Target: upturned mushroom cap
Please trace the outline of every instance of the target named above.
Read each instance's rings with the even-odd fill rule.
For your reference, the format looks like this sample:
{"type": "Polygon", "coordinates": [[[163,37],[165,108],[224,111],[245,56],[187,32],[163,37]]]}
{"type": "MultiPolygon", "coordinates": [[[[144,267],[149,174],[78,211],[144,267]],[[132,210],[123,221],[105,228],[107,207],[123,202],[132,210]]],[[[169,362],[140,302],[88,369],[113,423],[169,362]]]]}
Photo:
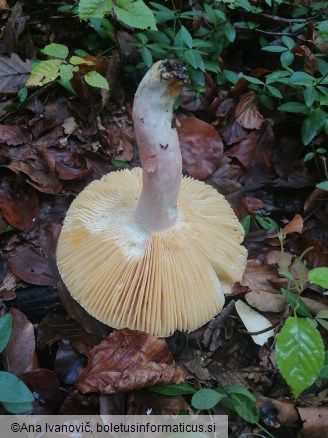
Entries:
{"type": "Polygon", "coordinates": [[[138,168],[110,173],[100,180],[92,182],[73,202],[67,214],[59,239],[57,251],[57,262],[60,274],[73,297],[94,317],[114,328],[127,328],[145,331],[160,337],[167,337],[176,330],[192,331],[206,323],[220,311],[224,303],[224,293],[229,292],[232,284],[241,279],[245,267],[247,252],[240,244],[244,235],[243,229],[227,201],[213,188],[189,177],[183,177],[177,203],[178,217],[176,223],[169,229],[157,232],[147,230],[136,222],[134,213],[142,190],[142,171],[138,168]]]}

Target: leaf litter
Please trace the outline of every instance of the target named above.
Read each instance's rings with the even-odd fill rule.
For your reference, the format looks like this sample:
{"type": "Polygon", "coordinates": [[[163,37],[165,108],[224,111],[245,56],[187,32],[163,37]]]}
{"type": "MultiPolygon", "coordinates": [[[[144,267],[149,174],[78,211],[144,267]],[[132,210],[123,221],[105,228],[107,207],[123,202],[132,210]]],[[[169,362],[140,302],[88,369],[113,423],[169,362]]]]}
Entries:
{"type": "MultiPolygon", "coordinates": [[[[327,192],[315,187],[318,178],[314,168],[304,163],[304,151],[298,134],[299,128],[263,114],[253,92],[246,90],[247,80],[239,80],[232,91],[224,87],[219,89],[209,73],[205,78],[205,91],[201,99],[190,90],[183,90],[178,118],[184,173],[206,181],[226,196],[241,220],[249,216],[250,228],[245,240],[250,255],[243,279],[235,286],[223,312],[195,333],[174,335],[165,341],[125,329],[112,332],[89,316],[70,297],[59,279],[55,264],[55,246],[62,221],[72,200],[89,182],[115,170],[118,162],[132,167],[140,164],[131,121],[131,108],[134,89],[120,80],[121,68],[118,59],[93,59],[96,70],[106,74],[113,85],[109,93],[97,93],[77,78],[72,81],[77,97],[69,96],[56,85],[22,104],[19,111],[7,114],[4,110],[25,82],[32,67],[20,43],[28,19],[18,1],[7,20],[0,43],[1,113],[7,116],[0,123],[0,148],[1,182],[0,191],[1,257],[0,296],[5,307],[23,291],[31,291],[31,301],[26,304],[26,315],[13,307],[14,327],[12,338],[1,358],[2,368],[18,374],[37,396],[33,406],[33,414],[145,414],[150,408],[154,414],[191,412],[190,396],[167,396],[149,392],[146,388],[156,384],[177,383],[185,380],[197,388],[237,383],[259,395],[257,403],[263,424],[272,429],[289,427],[300,430],[302,420],[304,437],[325,426],[327,397],[319,380],[299,402],[288,400],[288,389],[277,373],[272,339],[260,346],[253,342],[254,332],[262,330],[258,325],[247,330],[236,312],[235,301],[246,302],[272,326],[285,318],[286,300],[279,291],[289,283],[280,270],[288,268],[296,279],[302,278],[311,267],[328,266],[327,192]],[[43,317],[29,320],[29,311],[37,297],[48,286],[58,292],[63,304],[55,314],[48,313],[45,305],[43,317]],[[260,228],[257,216],[274,219],[282,231],[260,228]],[[280,250],[279,233],[286,235],[283,255],[280,250]],[[309,248],[313,248],[304,255],[307,267],[296,259],[309,248]]],[[[318,288],[305,284],[304,301],[314,315],[328,306],[327,299],[318,288]]],[[[314,73],[317,68],[310,49],[302,44],[295,53],[306,65],[306,71],[314,73]]],[[[262,77],[268,70],[249,73],[255,77],[262,77]]],[[[122,31],[117,38],[128,41],[130,36],[122,31]]],[[[314,44],[323,52],[326,48],[313,37],[314,44]]]]}

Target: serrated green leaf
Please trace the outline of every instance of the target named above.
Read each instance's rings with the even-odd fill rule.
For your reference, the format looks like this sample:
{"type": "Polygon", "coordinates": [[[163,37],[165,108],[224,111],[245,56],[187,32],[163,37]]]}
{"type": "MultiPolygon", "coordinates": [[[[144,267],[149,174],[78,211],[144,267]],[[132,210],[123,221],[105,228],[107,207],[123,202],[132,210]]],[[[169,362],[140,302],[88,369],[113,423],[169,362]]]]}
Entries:
{"type": "Polygon", "coordinates": [[[235,40],[236,36],[236,31],[234,27],[230,22],[226,22],[224,26],[224,32],[229,42],[233,42],[235,40]]]}
{"type": "MultiPolygon", "coordinates": [[[[318,267],[320,268],[315,268],[309,271],[308,276],[308,278],[309,282],[315,284],[324,288],[328,289],[328,267],[318,267]]],[[[327,188],[328,186],[328,182],[326,182],[327,184],[327,188]]]]}
{"type": "Polygon", "coordinates": [[[69,62],[73,65],[80,65],[84,64],[89,65],[94,65],[94,62],[90,60],[83,58],[82,57],[73,55],[70,59],[69,62]]]}
{"type": "Polygon", "coordinates": [[[58,78],[60,69],[62,62],[58,59],[51,59],[53,60],[48,60],[40,62],[33,67],[31,74],[26,83],[26,86],[42,86],[46,84],[54,81],[58,78]]]}
{"type": "Polygon", "coordinates": [[[305,389],[309,387],[318,377],[324,362],[324,347],[322,339],[318,331],[309,320],[301,318],[289,317],[285,323],[277,338],[276,345],[276,358],[278,366],[283,377],[286,381],[293,391],[296,397],[305,389]]]}
{"type": "Polygon", "coordinates": [[[191,400],[191,404],[195,409],[204,410],[212,409],[218,403],[219,403],[222,398],[226,397],[226,395],[223,395],[212,389],[205,388],[198,391],[194,394],[191,400]]]}
{"type": "Polygon", "coordinates": [[[318,183],[316,186],[317,188],[328,191],[328,181],[323,181],[325,182],[318,183]]]}
{"type": "Polygon", "coordinates": [[[73,77],[73,72],[78,71],[78,67],[68,64],[62,64],[60,68],[60,77],[62,81],[70,81],[73,77]]]}
{"type": "Polygon", "coordinates": [[[194,387],[193,387],[187,383],[183,382],[182,383],[174,385],[173,384],[163,385],[156,385],[152,387],[147,388],[149,391],[157,393],[164,395],[168,395],[171,396],[189,394],[194,394],[197,392],[194,387]]]}
{"type": "Polygon", "coordinates": [[[0,353],[3,351],[7,344],[11,335],[12,329],[12,318],[11,314],[6,314],[0,318],[0,353]]]}
{"type": "Polygon", "coordinates": [[[69,50],[68,52],[68,47],[64,45],[52,43],[44,47],[41,51],[44,54],[48,56],[56,57],[57,58],[64,59],[68,56],[69,50]]]}
{"type": "Polygon", "coordinates": [[[113,8],[116,17],[119,21],[125,25],[133,28],[144,29],[157,30],[157,28],[154,14],[145,3],[141,0],[117,0],[113,8]]]}
{"type": "Polygon", "coordinates": [[[31,402],[23,403],[7,403],[3,402],[2,404],[5,410],[10,413],[15,414],[21,414],[26,413],[32,410],[33,409],[33,405],[31,402]]]}
{"type": "Polygon", "coordinates": [[[32,402],[34,399],[33,395],[26,385],[16,376],[10,373],[4,371],[0,371],[0,402],[11,403],[19,402],[20,403],[25,403],[32,402]]]}
{"type": "Polygon", "coordinates": [[[91,17],[99,18],[103,18],[105,14],[111,13],[112,9],[112,0],[79,0],[79,18],[82,20],[87,20],[91,17]]]}
{"type": "Polygon", "coordinates": [[[107,90],[109,90],[109,85],[107,80],[101,75],[97,72],[95,71],[91,71],[84,76],[84,80],[85,80],[87,84],[95,88],[99,88],[107,90]]]}
{"type": "Polygon", "coordinates": [[[299,113],[308,114],[309,112],[309,110],[305,104],[298,102],[288,102],[279,106],[278,109],[281,111],[295,113],[299,113]]]}
{"type": "Polygon", "coordinates": [[[308,145],[321,131],[326,121],[327,117],[327,113],[320,108],[317,108],[310,112],[310,115],[303,121],[301,131],[302,138],[304,145],[308,145]]]}

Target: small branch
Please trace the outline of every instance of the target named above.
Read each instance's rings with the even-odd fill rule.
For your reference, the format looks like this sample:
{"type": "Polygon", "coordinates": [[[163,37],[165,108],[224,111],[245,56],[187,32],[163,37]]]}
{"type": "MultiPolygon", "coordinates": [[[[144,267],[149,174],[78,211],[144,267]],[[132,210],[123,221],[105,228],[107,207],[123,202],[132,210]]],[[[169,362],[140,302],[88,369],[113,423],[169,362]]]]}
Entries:
{"type": "Polygon", "coordinates": [[[259,331],[254,332],[250,332],[246,330],[241,329],[237,330],[240,333],[252,336],[259,335],[267,332],[277,327],[281,322],[279,320],[278,322],[266,328],[259,331]]]}

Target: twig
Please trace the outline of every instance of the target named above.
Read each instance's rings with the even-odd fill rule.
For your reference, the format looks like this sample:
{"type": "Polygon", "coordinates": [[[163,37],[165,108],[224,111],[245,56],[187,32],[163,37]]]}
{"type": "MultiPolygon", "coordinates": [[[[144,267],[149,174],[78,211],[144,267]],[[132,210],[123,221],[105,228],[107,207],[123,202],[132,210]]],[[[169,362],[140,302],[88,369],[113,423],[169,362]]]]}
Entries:
{"type": "Polygon", "coordinates": [[[246,330],[241,329],[237,330],[240,333],[253,336],[254,335],[259,335],[267,332],[277,327],[281,322],[279,320],[278,322],[266,328],[259,331],[254,332],[250,332],[246,330]]]}

